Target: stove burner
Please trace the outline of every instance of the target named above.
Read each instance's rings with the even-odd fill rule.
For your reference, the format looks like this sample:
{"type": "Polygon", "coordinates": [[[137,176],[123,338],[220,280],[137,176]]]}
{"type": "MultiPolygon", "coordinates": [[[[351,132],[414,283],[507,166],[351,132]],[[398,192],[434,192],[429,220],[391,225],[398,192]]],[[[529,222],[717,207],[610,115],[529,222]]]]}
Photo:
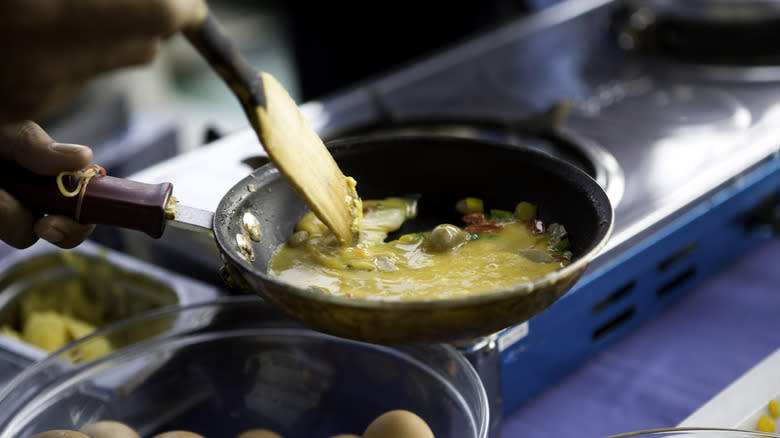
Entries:
{"type": "Polygon", "coordinates": [[[715,79],[762,80],[780,80],[780,34],[776,31],[780,23],[780,9],[775,2],[755,0],[701,0],[690,2],[655,0],[635,0],[633,4],[619,10],[612,19],[618,45],[622,48],[639,53],[690,65],[710,68],[697,70],[715,79]]]}
{"type": "Polygon", "coordinates": [[[629,80],[616,80],[595,86],[590,96],[580,101],[574,103],[576,110],[572,116],[615,124],[633,132],[642,132],[650,128],[654,133],[682,134],[714,131],[721,132],[730,132],[747,129],[753,121],[750,111],[734,96],[717,88],[692,85],[682,83],[672,84],[660,84],[651,78],[645,76],[629,80]]]}
{"type": "Polygon", "coordinates": [[[325,138],[326,141],[361,136],[384,135],[402,136],[425,135],[436,135],[496,141],[533,149],[566,161],[587,173],[605,189],[613,205],[617,205],[623,195],[624,185],[623,174],[615,158],[600,146],[563,129],[556,129],[552,132],[542,132],[530,131],[520,126],[509,126],[496,123],[425,120],[392,123],[387,125],[379,124],[361,127],[339,134],[325,138]]]}

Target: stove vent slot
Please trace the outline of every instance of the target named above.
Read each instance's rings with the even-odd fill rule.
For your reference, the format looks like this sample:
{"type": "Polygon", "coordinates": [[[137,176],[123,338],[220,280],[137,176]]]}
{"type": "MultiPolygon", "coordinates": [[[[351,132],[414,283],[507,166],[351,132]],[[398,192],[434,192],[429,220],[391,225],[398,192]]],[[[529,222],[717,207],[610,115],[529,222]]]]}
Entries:
{"type": "Polygon", "coordinates": [[[628,308],[594,330],[592,334],[592,339],[595,343],[610,333],[618,330],[618,328],[630,321],[636,312],[635,308],[633,306],[628,308]]]}
{"type": "Polygon", "coordinates": [[[777,233],[780,233],[780,191],[776,191],[771,193],[760,201],[757,206],[739,218],[745,231],[754,231],[769,226],[777,233]]]}
{"type": "Polygon", "coordinates": [[[662,298],[668,295],[683,286],[689,281],[692,280],[696,273],[696,267],[690,267],[669,281],[661,285],[656,292],[657,298],[662,298]]]}
{"type": "Polygon", "coordinates": [[[693,241],[686,245],[677,251],[661,261],[657,266],[657,269],[660,273],[667,270],[681,261],[692,255],[697,250],[698,246],[697,242],[693,241]]]}
{"type": "Polygon", "coordinates": [[[602,311],[625,297],[635,289],[636,283],[634,280],[613,292],[604,298],[595,303],[591,308],[592,313],[596,314],[602,311]]]}

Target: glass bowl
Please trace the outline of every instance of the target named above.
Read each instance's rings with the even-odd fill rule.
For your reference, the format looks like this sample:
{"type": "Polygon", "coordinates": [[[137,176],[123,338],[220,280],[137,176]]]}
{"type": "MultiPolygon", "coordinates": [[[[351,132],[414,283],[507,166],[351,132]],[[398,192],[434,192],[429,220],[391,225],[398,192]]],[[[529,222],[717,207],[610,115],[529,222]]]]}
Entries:
{"type": "Polygon", "coordinates": [[[709,428],[687,427],[685,428],[669,428],[645,430],[623,433],[606,437],[609,438],[703,438],[780,438],[780,435],[770,433],[755,431],[724,428],[709,428]]]}
{"type": "Polygon", "coordinates": [[[286,437],[326,438],[339,434],[360,434],[373,419],[387,411],[399,409],[411,410],[427,422],[436,436],[452,438],[486,438],[489,420],[487,395],[479,377],[466,358],[449,345],[390,347],[338,338],[306,329],[283,317],[255,296],[226,297],[210,302],[153,311],[114,324],[43,359],[18,375],[0,393],[0,438],[23,438],[47,430],[62,429],[77,430],[100,419],[124,422],[144,437],[171,430],[189,430],[208,438],[235,437],[247,429],[267,428],[286,437]],[[84,360],[110,344],[113,350],[93,360],[84,360]]]}

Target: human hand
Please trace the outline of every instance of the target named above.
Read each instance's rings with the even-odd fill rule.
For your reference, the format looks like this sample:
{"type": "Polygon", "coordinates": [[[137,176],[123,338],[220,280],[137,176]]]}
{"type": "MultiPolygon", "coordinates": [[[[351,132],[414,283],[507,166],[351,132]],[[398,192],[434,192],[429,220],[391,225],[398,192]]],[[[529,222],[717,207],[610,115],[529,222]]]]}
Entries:
{"type": "MultiPolygon", "coordinates": [[[[199,22],[207,15],[206,0],[0,0],[0,59],[4,60],[0,73],[0,159],[12,161],[38,174],[55,176],[63,171],[78,171],[89,165],[92,158],[92,150],[85,146],[57,143],[32,120],[47,116],[65,103],[90,79],[108,71],[149,62],[153,59],[162,40],[185,26],[199,22]]],[[[54,215],[37,218],[0,186],[0,240],[20,249],[29,246],[41,238],[63,248],[73,248],[89,236],[94,226],[80,224],[66,217],[54,215]]]]}
{"type": "MultiPolygon", "coordinates": [[[[41,128],[36,123],[28,122],[0,124],[0,159],[11,161],[38,174],[55,176],[64,171],[76,171],[87,167],[92,159],[92,150],[85,146],[57,143],[41,128]]],[[[41,238],[63,248],[73,248],[86,239],[94,229],[94,225],[84,225],[64,216],[56,215],[36,217],[11,195],[0,187],[0,239],[15,248],[26,248],[41,238]]]]}
{"type": "Polygon", "coordinates": [[[4,62],[0,73],[0,123],[12,121],[37,120],[47,115],[70,99],[86,81],[102,73],[123,67],[149,63],[155,55],[161,40],[187,25],[196,23],[207,15],[205,0],[3,0],[0,3],[0,57],[4,62]]]}

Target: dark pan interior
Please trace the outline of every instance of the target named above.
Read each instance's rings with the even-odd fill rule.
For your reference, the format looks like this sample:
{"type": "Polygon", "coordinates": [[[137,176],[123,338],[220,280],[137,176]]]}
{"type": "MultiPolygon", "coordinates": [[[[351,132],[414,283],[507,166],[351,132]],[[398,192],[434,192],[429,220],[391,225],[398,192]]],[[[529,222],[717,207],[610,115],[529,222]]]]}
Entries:
{"type": "Polygon", "coordinates": [[[600,191],[591,194],[592,179],[572,166],[535,151],[516,146],[450,138],[388,138],[371,144],[367,149],[364,145],[346,143],[333,145],[337,160],[345,175],[354,177],[358,183],[358,192],[363,199],[419,194],[419,217],[411,222],[416,231],[428,230],[441,223],[463,224],[454,207],[457,201],[467,195],[484,199],[486,209],[494,208],[512,210],[519,201],[528,201],[537,205],[539,217],[545,221],[562,223],[570,231],[574,253],[585,253],[594,244],[605,215],[611,207],[600,191]]]}

